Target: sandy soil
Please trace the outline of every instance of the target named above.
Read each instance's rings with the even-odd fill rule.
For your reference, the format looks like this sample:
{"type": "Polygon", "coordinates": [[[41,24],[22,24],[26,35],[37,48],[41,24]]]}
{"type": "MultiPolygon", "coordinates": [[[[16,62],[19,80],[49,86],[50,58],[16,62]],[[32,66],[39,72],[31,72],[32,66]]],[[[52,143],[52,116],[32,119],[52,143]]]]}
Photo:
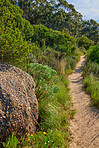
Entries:
{"type": "Polygon", "coordinates": [[[71,94],[74,105],[73,109],[74,108],[75,108],[77,112],[73,120],[70,121],[70,129],[72,140],[68,147],[71,148],[99,148],[99,110],[94,107],[91,107],[90,104],[90,100],[91,100],[89,95],[85,93],[83,86],[82,79],[81,66],[84,64],[85,60],[84,56],[81,56],[81,58],[77,65],[75,71],[74,69],[74,73],[69,76],[69,79],[68,77],[70,83],[69,86],[71,90],[70,89],[70,94],[71,94]]]}

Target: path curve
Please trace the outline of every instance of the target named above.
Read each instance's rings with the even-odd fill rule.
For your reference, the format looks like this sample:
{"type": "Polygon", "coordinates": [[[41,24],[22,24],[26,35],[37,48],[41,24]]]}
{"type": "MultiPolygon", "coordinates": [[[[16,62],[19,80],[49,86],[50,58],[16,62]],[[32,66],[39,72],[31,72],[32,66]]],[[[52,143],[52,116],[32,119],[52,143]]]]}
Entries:
{"type": "Polygon", "coordinates": [[[70,121],[70,131],[72,136],[72,140],[70,144],[69,143],[69,148],[99,148],[99,110],[94,107],[91,107],[90,104],[90,96],[87,94],[85,92],[83,88],[82,78],[81,67],[84,63],[85,61],[85,57],[83,56],[81,56],[81,58],[76,67],[73,74],[72,74],[68,77],[69,81],[70,92],[74,105],[73,109],[74,108],[75,108],[77,112],[73,120],[70,121]]]}

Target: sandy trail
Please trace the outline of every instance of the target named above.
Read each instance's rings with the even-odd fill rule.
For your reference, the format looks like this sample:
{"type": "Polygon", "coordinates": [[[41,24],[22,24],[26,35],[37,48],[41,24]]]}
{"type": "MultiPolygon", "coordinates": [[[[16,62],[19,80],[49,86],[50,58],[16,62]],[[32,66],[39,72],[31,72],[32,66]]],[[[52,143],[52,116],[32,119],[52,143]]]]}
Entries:
{"type": "Polygon", "coordinates": [[[84,92],[86,91],[83,90],[82,75],[81,70],[81,66],[84,64],[85,60],[84,56],[81,56],[81,58],[77,65],[75,71],[74,69],[74,73],[69,76],[69,86],[71,90],[70,89],[70,94],[71,94],[74,105],[73,109],[74,108],[75,108],[77,112],[73,120],[70,121],[70,129],[72,136],[73,141],[69,144],[69,148],[99,148],[99,110],[94,107],[91,107],[90,104],[90,96],[84,92]]]}

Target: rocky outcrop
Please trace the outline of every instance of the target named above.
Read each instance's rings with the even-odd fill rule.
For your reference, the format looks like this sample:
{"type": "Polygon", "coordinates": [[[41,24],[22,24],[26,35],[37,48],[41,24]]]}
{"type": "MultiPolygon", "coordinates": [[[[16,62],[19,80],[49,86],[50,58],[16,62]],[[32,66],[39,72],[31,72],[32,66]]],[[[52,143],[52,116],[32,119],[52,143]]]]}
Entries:
{"type": "Polygon", "coordinates": [[[19,134],[19,135],[22,134],[22,135],[27,133],[31,134],[31,133],[35,132],[38,118],[38,103],[35,94],[35,84],[32,77],[27,73],[18,68],[15,67],[7,64],[1,63],[0,64],[0,137],[7,136],[13,132],[19,134]]]}

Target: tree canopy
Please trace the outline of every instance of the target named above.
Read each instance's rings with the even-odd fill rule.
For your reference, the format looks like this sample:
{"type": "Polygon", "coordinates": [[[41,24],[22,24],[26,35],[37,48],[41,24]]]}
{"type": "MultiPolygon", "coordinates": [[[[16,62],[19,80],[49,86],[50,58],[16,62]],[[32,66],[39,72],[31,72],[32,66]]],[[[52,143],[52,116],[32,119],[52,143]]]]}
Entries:
{"type": "MultiPolygon", "coordinates": [[[[99,41],[99,24],[95,21],[93,19],[84,21],[82,18],[82,14],[76,11],[76,10],[72,4],[67,4],[69,3],[65,0],[19,0],[19,6],[23,11],[23,17],[29,21],[30,21],[31,24],[38,25],[42,24],[43,25],[49,28],[53,28],[52,29],[61,31],[67,29],[70,34],[75,37],[80,37],[83,35],[85,35],[96,43],[99,41]]],[[[16,4],[17,0],[10,0],[11,3],[16,4]]]]}

